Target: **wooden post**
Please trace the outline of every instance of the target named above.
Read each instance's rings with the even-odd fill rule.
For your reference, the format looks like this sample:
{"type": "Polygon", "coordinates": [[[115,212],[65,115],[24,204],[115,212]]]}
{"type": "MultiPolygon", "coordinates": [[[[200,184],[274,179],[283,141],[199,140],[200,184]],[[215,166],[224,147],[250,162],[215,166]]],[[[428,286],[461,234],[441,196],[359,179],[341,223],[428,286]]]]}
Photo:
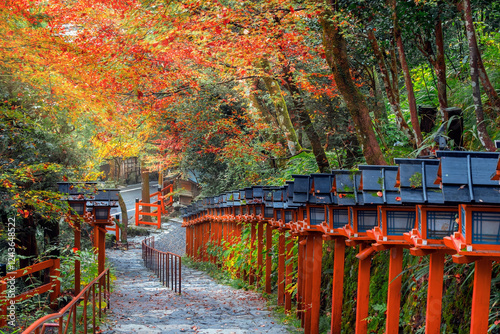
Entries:
{"type": "Polygon", "coordinates": [[[442,302],[443,278],[445,258],[443,252],[436,251],[430,254],[429,274],[426,313],[426,333],[440,333],[441,324],[442,302]]]}
{"type": "Polygon", "coordinates": [[[273,241],[272,228],[271,226],[268,222],[266,225],[266,261],[265,282],[265,289],[266,293],[271,294],[272,290],[271,285],[271,277],[272,265],[271,250],[273,241]]]}
{"type": "Polygon", "coordinates": [[[304,310],[303,325],[305,333],[311,333],[311,319],[312,297],[312,291],[314,256],[314,235],[309,235],[305,237],[304,265],[303,268],[304,272],[303,291],[303,308],[304,310]]]}
{"type": "MultiPolygon", "coordinates": [[[[75,280],[74,284],[75,296],[79,294],[81,290],[81,263],[78,256],[75,260],[75,280]]],[[[79,217],[72,217],[74,222],[74,243],[75,247],[79,252],[81,249],[81,229],[79,217]]]]}
{"type": "Polygon", "coordinates": [[[261,282],[261,280],[263,269],[263,233],[264,235],[263,226],[263,222],[259,221],[257,227],[257,266],[258,266],[256,278],[256,283],[257,287],[261,282]]]}
{"type": "MultiPolygon", "coordinates": [[[[251,243],[250,247],[250,251],[252,252],[254,246],[256,241],[256,231],[255,224],[253,223],[251,223],[251,234],[250,243],[251,243]]],[[[252,285],[254,284],[255,280],[255,272],[252,267],[250,270],[249,277],[249,284],[252,285]]],[[[253,263],[253,259],[251,257],[251,253],[250,254],[250,259],[249,263],[253,263]]]]}
{"type": "Polygon", "coordinates": [[[304,263],[304,259],[305,243],[301,241],[303,241],[303,237],[299,235],[298,240],[298,258],[297,281],[297,291],[296,295],[297,299],[297,315],[301,320],[301,325],[303,328],[303,313],[304,309],[303,304],[303,295],[304,275],[303,271],[304,263]]]}
{"type": "Polygon", "coordinates": [[[290,234],[290,232],[285,232],[288,236],[285,235],[286,243],[286,261],[289,263],[286,265],[285,280],[285,311],[291,311],[291,294],[288,287],[292,284],[293,276],[293,257],[294,259],[293,252],[292,253],[294,238],[290,234]]]}
{"type": "MultiPolygon", "coordinates": [[[[371,256],[367,256],[365,259],[359,260],[358,271],[358,287],[357,296],[356,317],[356,321],[355,334],[367,334],[367,321],[365,320],[368,316],[369,304],[369,292],[370,278],[371,256]]],[[[370,246],[360,244],[359,250],[362,251],[370,246]]]]}
{"type": "Polygon", "coordinates": [[[277,291],[278,299],[277,303],[279,307],[284,305],[285,288],[285,259],[286,255],[285,244],[285,232],[279,230],[278,249],[278,274],[277,291]]]}
{"type": "Polygon", "coordinates": [[[136,198],[135,203],[135,226],[138,226],[139,224],[139,200],[140,199],[136,198]]]}
{"type": "Polygon", "coordinates": [[[340,334],[341,330],[343,295],[344,268],[345,260],[345,242],[344,238],[335,238],[334,259],[334,267],[332,287],[332,306],[331,329],[331,334],[340,334]]]}
{"type": "Polygon", "coordinates": [[[489,306],[491,285],[492,265],[492,261],[488,259],[475,260],[475,269],[473,293],[472,300],[471,323],[470,334],[478,334],[487,333],[488,329],[489,306]]]}
{"type": "Polygon", "coordinates": [[[313,238],[313,243],[314,247],[313,252],[313,266],[311,276],[312,281],[311,284],[311,290],[312,295],[310,300],[311,304],[310,313],[310,333],[315,334],[319,333],[320,306],[321,294],[322,254],[322,246],[323,242],[322,235],[318,233],[314,233],[313,238]]]}
{"type": "Polygon", "coordinates": [[[388,286],[387,308],[386,317],[386,334],[399,334],[399,324],[400,306],[401,292],[402,276],[401,276],[403,261],[403,248],[396,246],[390,249],[390,254],[388,286]]]}

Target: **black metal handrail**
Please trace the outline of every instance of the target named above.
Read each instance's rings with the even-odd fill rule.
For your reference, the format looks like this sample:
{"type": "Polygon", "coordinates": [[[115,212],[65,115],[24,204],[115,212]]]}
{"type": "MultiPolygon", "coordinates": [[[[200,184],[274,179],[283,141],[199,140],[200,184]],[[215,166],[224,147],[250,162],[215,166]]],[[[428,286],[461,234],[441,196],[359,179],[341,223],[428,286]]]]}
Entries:
{"type": "Polygon", "coordinates": [[[173,253],[160,251],[154,248],[154,236],[143,239],[142,246],[142,257],[146,267],[154,272],[160,280],[162,284],[180,294],[181,293],[182,265],[181,256],[173,253]]]}

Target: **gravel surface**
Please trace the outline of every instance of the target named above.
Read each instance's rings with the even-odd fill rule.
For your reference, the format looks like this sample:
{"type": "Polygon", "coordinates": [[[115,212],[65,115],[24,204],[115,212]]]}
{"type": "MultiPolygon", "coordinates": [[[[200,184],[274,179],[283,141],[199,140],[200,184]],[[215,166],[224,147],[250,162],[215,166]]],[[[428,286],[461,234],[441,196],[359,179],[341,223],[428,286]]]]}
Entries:
{"type": "MultiPolygon", "coordinates": [[[[140,243],[136,243],[135,247],[128,250],[107,250],[107,257],[115,269],[116,280],[114,284],[114,292],[112,293],[107,325],[101,327],[106,334],[123,333],[223,333],[227,334],[264,333],[283,334],[288,332],[285,326],[278,324],[267,308],[265,300],[258,293],[240,290],[218,284],[205,273],[185,267],[182,268],[182,294],[178,295],[162,285],[153,273],[145,268],[142,263],[140,243]]],[[[185,248],[185,232],[178,222],[169,222],[165,232],[155,236],[155,248],[183,255],[185,248]],[[182,242],[179,241],[184,234],[182,242]]]]}

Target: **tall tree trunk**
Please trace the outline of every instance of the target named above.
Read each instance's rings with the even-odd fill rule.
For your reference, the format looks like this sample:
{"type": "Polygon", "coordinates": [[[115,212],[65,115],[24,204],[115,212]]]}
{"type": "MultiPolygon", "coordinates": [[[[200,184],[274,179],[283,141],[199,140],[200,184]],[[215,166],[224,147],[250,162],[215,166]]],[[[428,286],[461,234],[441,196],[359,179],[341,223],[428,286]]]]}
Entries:
{"type": "Polygon", "coordinates": [[[434,67],[436,74],[437,80],[437,84],[438,98],[440,109],[441,117],[444,121],[446,116],[444,112],[445,109],[448,108],[447,91],[446,78],[446,67],[444,45],[444,40],[442,28],[442,23],[440,18],[438,15],[435,25],[436,54],[436,58],[435,60],[434,67]]]}
{"type": "Polygon", "coordinates": [[[120,241],[124,244],[126,244],[128,249],[128,239],[127,241],[128,234],[127,236],[128,228],[128,215],[126,205],[121,194],[119,192],[118,194],[118,200],[122,215],[122,222],[120,227],[121,231],[121,236],[120,241]]]}
{"type": "Polygon", "coordinates": [[[296,84],[289,66],[290,65],[283,66],[283,70],[286,82],[292,98],[295,108],[295,112],[297,113],[301,127],[306,134],[309,140],[320,172],[322,173],[326,173],[330,171],[330,166],[319,136],[314,127],[308,111],[307,110],[300,90],[296,84]]]}
{"type": "Polygon", "coordinates": [[[418,118],[418,114],[412,81],[404,50],[403,42],[397,16],[396,0],[388,0],[390,6],[393,11],[394,36],[398,50],[399,58],[405,81],[405,86],[407,91],[409,104],[410,116],[414,135],[417,146],[418,146],[422,143],[423,139],[420,129],[418,118]]]}
{"type": "Polygon", "coordinates": [[[276,111],[276,117],[278,124],[286,139],[289,150],[292,155],[296,155],[302,148],[299,142],[289,114],[285,100],[278,81],[272,77],[270,65],[268,59],[261,59],[258,66],[266,72],[263,80],[270,95],[276,111]]]}
{"type": "MultiPolygon", "coordinates": [[[[141,167],[142,187],[142,195],[141,193],[142,198],[141,202],[150,204],[150,197],[149,176],[149,171],[147,167],[145,167],[144,163],[141,163],[141,167]]],[[[151,222],[152,220],[151,216],[147,215],[145,215],[142,219],[142,220],[147,222],[151,222]]],[[[151,212],[150,207],[148,206],[144,206],[141,211],[144,212],[151,212]]],[[[136,214],[138,214],[137,211],[136,214]]]]}
{"type": "Polygon", "coordinates": [[[270,125],[270,131],[267,135],[269,140],[274,143],[278,141],[275,131],[275,129],[279,129],[279,126],[275,117],[271,113],[265,104],[260,97],[258,93],[259,87],[258,89],[260,78],[255,78],[249,88],[248,97],[251,103],[251,107],[256,110],[257,113],[253,112],[250,113],[251,117],[257,120],[263,119],[265,123],[270,125]]]}
{"type": "MultiPolygon", "coordinates": [[[[340,31],[339,27],[335,20],[332,10],[328,7],[324,7],[322,13],[320,13],[320,21],[323,31],[323,45],[325,49],[326,59],[332,71],[337,87],[343,98],[349,111],[356,128],[357,136],[367,163],[385,165],[386,163],[375,134],[369,114],[369,110],[364,97],[358,90],[352,79],[350,71],[346,42],[340,31]]],[[[322,5],[324,1],[318,0],[318,4],[322,5]]]]}
{"type": "Polygon", "coordinates": [[[380,122],[384,122],[384,123],[388,121],[388,117],[384,101],[383,94],[379,78],[375,67],[374,65],[372,70],[373,76],[373,97],[375,101],[374,114],[376,119],[380,122]]]}
{"type": "Polygon", "coordinates": [[[380,49],[377,41],[375,35],[372,30],[368,30],[368,37],[370,41],[376,58],[380,69],[380,73],[383,81],[390,106],[393,113],[396,117],[396,122],[398,129],[404,133],[413,145],[415,145],[414,137],[411,131],[402,114],[399,96],[399,86],[391,84],[388,71],[385,62],[384,56],[380,49]]]}
{"type": "Polygon", "coordinates": [[[471,83],[473,91],[473,97],[475,108],[478,135],[482,145],[489,151],[495,151],[496,148],[487,131],[484,116],[479,83],[479,67],[480,55],[477,46],[477,42],[475,34],[475,30],[473,24],[470,0],[463,0],[463,7],[468,45],[469,45],[470,57],[471,83]]]}

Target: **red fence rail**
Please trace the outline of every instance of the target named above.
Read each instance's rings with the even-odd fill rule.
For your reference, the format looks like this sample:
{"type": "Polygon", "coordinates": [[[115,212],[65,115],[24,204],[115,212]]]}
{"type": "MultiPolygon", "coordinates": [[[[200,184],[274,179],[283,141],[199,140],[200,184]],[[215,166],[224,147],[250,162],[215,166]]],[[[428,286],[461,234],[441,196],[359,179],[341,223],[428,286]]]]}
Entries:
{"type": "Polygon", "coordinates": [[[155,225],[159,230],[161,227],[161,214],[167,213],[167,207],[173,205],[173,195],[167,196],[168,194],[172,193],[173,189],[173,185],[171,184],[164,188],[150,195],[150,198],[157,197],[157,201],[154,203],[146,203],[136,200],[136,207],[135,224],[136,226],[143,225],[155,225]],[[149,222],[142,220],[140,220],[139,216],[152,216],[157,218],[156,222],[149,222]],[[142,211],[146,207],[154,208],[152,212],[142,211]]]}
{"type": "Polygon", "coordinates": [[[160,280],[162,284],[180,294],[182,292],[181,288],[182,274],[182,265],[181,256],[168,252],[160,251],[154,248],[154,236],[147,238],[142,242],[142,255],[145,266],[154,272],[160,280]]]}
{"type": "Polygon", "coordinates": [[[77,326],[82,326],[78,333],[88,334],[89,327],[93,333],[98,333],[99,329],[96,323],[96,318],[102,319],[102,313],[110,307],[110,273],[108,268],[92,281],[68,304],[58,312],[44,316],[36,321],[21,333],[26,334],[32,333],[39,334],[45,333],[46,328],[56,327],[59,334],[68,333],[70,328],[72,333],[77,333],[77,326]],[[92,308],[90,316],[87,309],[90,304],[92,308]],[[79,310],[78,306],[83,303],[83,307],[79,310]],[[78,311],[81,311],[81,318],[78,317],[78,311]],[[48,322],[52,320],[56,320],[56,322],[48,322]]]}
{"type": "Polygon", "coordinates": [[[14,272],[10,272],[5,276],[0,279],[0,327],[7,325],[7,314],[8,302],[19,302],[50,291],[50,300],[53,305],[60,294],[60,282],[58,278],[59,277],[60,259],[52,259],[45,261],[18,270],[14,272]],[[37,287],[18,295],[14,295],[8,292],[8,282],[22,277],[27,276],[46,269],[49,269],[50,282],[46,284],[37,287]]]}

